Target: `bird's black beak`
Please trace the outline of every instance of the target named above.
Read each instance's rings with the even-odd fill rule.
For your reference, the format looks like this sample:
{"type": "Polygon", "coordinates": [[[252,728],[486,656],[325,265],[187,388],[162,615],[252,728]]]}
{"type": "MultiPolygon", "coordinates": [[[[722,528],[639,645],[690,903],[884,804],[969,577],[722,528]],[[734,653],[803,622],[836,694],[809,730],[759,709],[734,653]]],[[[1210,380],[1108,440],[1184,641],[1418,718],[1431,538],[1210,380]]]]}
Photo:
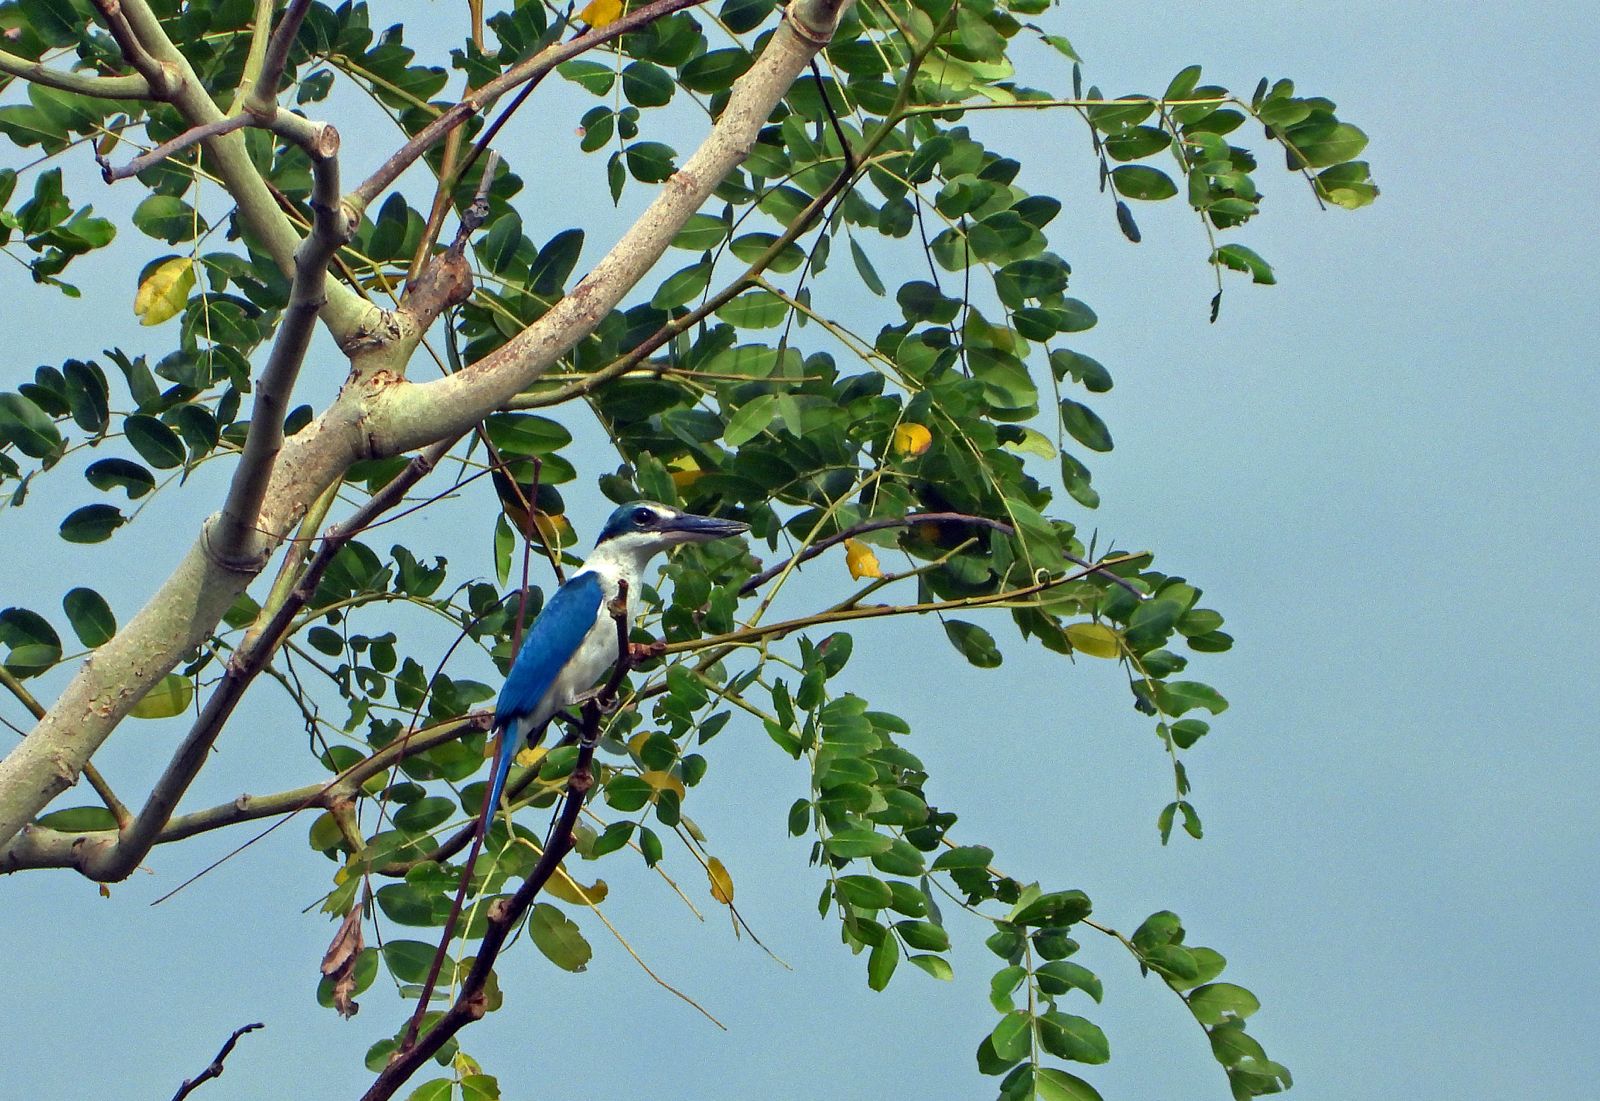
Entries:
{"type": "Polygon", "coordinates": [[[661,530],[675,534],[685,541],[704,542],[743,534],[749,530],[749,525],[743,522],[691,514],[680,514],[661,525],[661,530]]]}

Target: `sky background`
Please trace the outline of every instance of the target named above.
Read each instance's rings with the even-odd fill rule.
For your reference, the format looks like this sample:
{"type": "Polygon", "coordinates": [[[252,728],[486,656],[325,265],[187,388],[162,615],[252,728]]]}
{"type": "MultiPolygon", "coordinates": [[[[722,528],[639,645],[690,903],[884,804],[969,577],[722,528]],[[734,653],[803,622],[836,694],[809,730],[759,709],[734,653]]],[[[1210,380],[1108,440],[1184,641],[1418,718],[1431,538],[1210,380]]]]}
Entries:
{"type": "MultiPolygon", "coordinates": [[[[1086,3],[1052,14],[1108,94],[1158,90],[1186,63],[1246,94],[1259,76],[1289,75],[1366,130],[1382,199],[1361,213],[1321,212],[1294,178],[1263,168],[1267,212],[1239,236],[1276,265],[1276,288],[1231,281],[1219,324],[1208,326],[1205,243],[1185,208],[1139,209],[1144,244],[1124,243],[1098,193],[1083,131],[1063,115],[985,119],[985,139],[1024,158],[1023,184],[1067,203],[1049,235],[1102,322],[1077,345],[1112,369],[1117,389],[1095,401],[1118,446],[1092,466],[1104,505],[1078,522],[1200,584],[1239,642],[1195,669],[1233,702],[1188,760],[1207,837],[1160,847],[1154,823],[1172,782],[1148,722],[1130,709],[1115,667],[1027,652],[1001,629],[1002,668],[974,671],[923,621],[860,629],[846,683],[912,722],[934,800],[961,812],[960,838],[992,845],[1012,875],[1087,890],[1101,920],[1131,931],[1149,911],[1171,907],[1264,1003],[1250,1030],[1296,1075],[1295,1098],[1589,1098],[1600,1075],[1593,996],[1600,965],[1587,927],[1600,903],[1595,720],[1596,413],[1595,136],[1575,107],[1595,101],[1600,26],[1585,5],[1086,3]]],[[[984,996],[994,960],[957,925],[954,985],[905,967],[881,995],[813,908],[822,879],[783,822],[806,777],[755,725],[737,721],[710,746],[714,768],[688,808],[734,876],[742,913],[789,970],[731,933],[686,859],[668,863],[709,917],[699,925],[656,879],[626,862],[610,868],[609,916],[653,967],[729,1025],[723,1034],[651,982],[588,914],[574,915],[597,950],[587,974],[566,975],[527,948],[502,961],[506,1007],[469,1032],[467,1044],[515,1098],[988,1098],[971,1053],[995,1019],[984,996]]],[[[107,900],[73,874],[32,872],[0,880],[0,940],[10,948],[0,1027],[11,1040],[0,1097],[167,1097],[243,1022],[261,1020],[202,1098],[356,1097],[370,1080],[360,1057],[402,1011],[379,982],[350,1023],[313,1005],[316,965],[334,928],[313,910],[332,866],[305,848],[306,821],[291,824],[161,908],[147,904],[245,836],[242,830],[160,850],[107,900]]],[[[49,480],[3,522],[0,601],[53,610],[71,583],[101,588],[125,622],[191,537],[205,494],[172,494],[102,548],[67,547],[52,532],[72,503],[51,499],[49,480]]],[[[1083,1073],[1111,1099],[1227,1097],[1226,1081],[1181,1005],[1115,946],[1084,936],[1084,960],[1104,977],[1112,1063],[1083,1073]]],[[[35,293],[10,265],[0,269],[9,387],[43,363],[138,343],[126,263],[151,245],[128,227],[121,251],[74,266],[84,302],[35,293]]],[[[308,782],[300,724],[263,686],[234,723],[186,806],[308,782]]],[[[562,139],[527,162],[523,215],[538,240],[541,205],[583,193],[564,114],[529,111],[507,133],[506,143],[562,139]]],[[[96,761],[126,795],[156,774],[179,733],[163,724],[126,724],[96,761]]],[[[490,572],[488,540],[460,521],[490,507],[482,497],[414,528],[466,572],[490,572]]],[[[306,372],[307,401],[327,396],[343,375],[324,345],[306,372]]],[[[586,541],[607,505],[581,482],[566,493],[586,541]]],[[[344,125],[349,178],[383,155],[366,131],[344,125]]],[[[835,590],[843,567],[825,557],[805,577],[805,603],[835,590]]],[[[844,316],[870,333],[885,315],[869,300],[844,316]]],[[[616,220],[592,228],[585,264],[595,258],[616,220]]],[[[136,193],[110,190],[100,212],[126,211],[136,193]]],[[[1065,87],[1061,70],[1032,80],[1065,87]]]]}

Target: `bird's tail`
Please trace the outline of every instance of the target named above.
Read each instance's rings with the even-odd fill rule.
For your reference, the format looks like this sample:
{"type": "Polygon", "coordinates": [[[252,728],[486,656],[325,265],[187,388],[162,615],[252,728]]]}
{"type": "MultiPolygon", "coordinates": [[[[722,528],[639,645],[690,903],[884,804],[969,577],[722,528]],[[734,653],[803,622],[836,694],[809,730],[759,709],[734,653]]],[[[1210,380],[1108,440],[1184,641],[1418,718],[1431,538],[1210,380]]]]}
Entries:
{"type": "Polygon", "coordinates": [[[479,837],[485,835],[496,811],[509,773],[509,769],[520,748],[518,744],[522,739],[513,725],[497,727],[495,734],[497,739],[494,766],[487,795],[480,814],[479,837]]]}

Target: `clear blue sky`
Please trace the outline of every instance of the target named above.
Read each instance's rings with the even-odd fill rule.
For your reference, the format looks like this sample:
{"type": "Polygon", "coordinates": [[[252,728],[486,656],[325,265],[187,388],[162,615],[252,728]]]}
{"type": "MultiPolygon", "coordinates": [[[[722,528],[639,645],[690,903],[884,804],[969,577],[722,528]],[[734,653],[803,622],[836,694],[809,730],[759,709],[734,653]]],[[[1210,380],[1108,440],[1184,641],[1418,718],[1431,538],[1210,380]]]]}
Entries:
{"type": "MultiPolygon", "coordinates": [[[[963,812],[963,836],[991,843],[1014,874],[1088,890],[1102,919],[1130,929],[1150,910],[1170,905],[1265,1003],[1252,1029],[1296,1075],[1295,1098],[1589,1098],[1600,1075],[1594,1003],[1600,963],[1587,927],[1600,903],[1600,819],[1592,795],[1600,760],[1593,716],[1597,464],[1595,135],[1580,113],[1600,92],[1593,70],[1600,34],[1589,5],[1231,4],[1073,4],[1063,25],[1107,92],[1157,90],[1185,63],[1246,92],[1260,75],[1290,75],[1367,130],[1383,198],[1360,214],[1321,213],[1290,176],[1264,173],[1269,210],[1243,237],[1277,265],[1279,287],[1231,284],[1220,324],[1207,326],[1204,244],[1183,210],[1143,212],[1144,245],[1127,246],[1106,217],[1080,133],[1065,119],[1013,121],[1031,184],[1067,201],[1051,237],[1102,322],[1082,347],[1112,368],[1118,385],[1098,406],[1118,443],[1095,467],[1101,532],[1202,584],[1239,644],[1205,670],[1234,703],[1190,759],[1207,838],[1160,848],[1153,823],[1169,784],[1155,741],[1106,666],[1073,670],[1012,645],[999,671],[971,672],[927,624],[857,631],[854,684],[912,721],[939,800],[963,812]]],[[[598,953],[587,975],[568,976],[525,949],[506,960],[507,1007],[470,1033],[468,1047],[521,1098],[937,1098],[993,1095],[971,1054],[993,1017],[984,997],[991,958],[969,941],[952,987],[907,969],[880,995],[812,908],[821,882],[782,819],[804,776],[756,728],[737,724],[715,741],[715,769],[690,809],[735,877],[742,912],[791,971],[730,934],[720,912],[698,926],[653,878],[612,869],[609,915],[654,967],[730,1025],[723,1034],[651,983],[588,915],[577,915],[598,953]]],[[[369,1080],[359,1056],[397,1020],[398,1006],[375,987],[354,1022],[313,1007],[316,963],[333,929],[310,905],[332,867],[309,853],[297,822],[168,905],[146,905],[238,838],[210,838],[159,852],[108,900],[71,874],[32,873],[0,880],[0,936],[8,950],[6,1097],[167,1097],[239,1023],[265,1020],[200,1096],[212,1101],[356,1096],[369,1080]]],[[[1178,1005],[1109,946],[1087,943],[1089,962],[1105,976],[1112,1063],[1086,1073],[1108,1099],[1225,1098],[1227,1085],[1178,1005]]],[[[32,575],[40,548],[133,611],[207,506],[179,495],[99,552],[67,548],[51,535],[63,509],[41,493],[22,513],[7,512],[0,602],[52,606],[67,583],[32,575]]],[[[39,363],[139,339],[131,323],[34,293],[5,267],[9,386],[39,363]]],[[[193,804],[307,782],[302,735],[282,704],[265,694],[227,736],[193,804]]],[[[129,791],[158,769],[176,733],[149,725],[119,731],[102,764],[129,791]]],[[[132,288],[129,273],[109,263],[81,272],[86,289],[132,288]]],[[[308,370],[311,393],[326,393],[342,374],[330,358],[308,370]]],[[[462,568],[489,569],[482,539],[450,552],[462,568]]],[[[593,518],[603,504],[572,492],[575,512],[593,518]]],[[[539,113],[519,117],[522,141],[536,141],[539,113]]],[[[561,179],[552,154],[531,181],[561,179]]],[[[698,874],[679,867],[691,895],[705,897],[698,874]]],[[[347,130],[352,158],[378,155],[347,130]]]]}

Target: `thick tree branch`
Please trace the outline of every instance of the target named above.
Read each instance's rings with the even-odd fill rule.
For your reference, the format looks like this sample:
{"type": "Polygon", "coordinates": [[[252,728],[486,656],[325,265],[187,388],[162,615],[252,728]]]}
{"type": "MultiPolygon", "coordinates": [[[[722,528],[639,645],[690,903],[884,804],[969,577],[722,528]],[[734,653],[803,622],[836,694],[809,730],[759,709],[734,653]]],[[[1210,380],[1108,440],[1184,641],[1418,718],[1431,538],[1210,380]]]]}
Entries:
{"type": "Polygon", "coordinates": [[[23,58],[0,49],[0,74],[64,91],[98,98],[147,100],[155,98],[148,82],[143,75],[99,76],[50,68],[40,63],[23,58]]]}
{"type": "MultiPolygon", "coordinates": [[[[84,777],[100,797],[119,828],[125,827],[132,820],[132,815],[92,763],[86,763],[82,771],[84,777]]],[[[0,681],[37,720],[46,714],[46,710],[18,679],[4,666],[0,664],[0,681]]]]}
{"type": "Polygon", "coordinates": [[[261,630],[257,642],[245,653],[235,652],[221,685],[213,692],[135,821],[120,835],[55,835],[36,827],[12,839],[40,807],[66,786],[136,700],[218,620],[252,574],[229,571],[206,559],[198,544],[155,598],[112,640],[92,655],[30,736],[0,766],[0,871],[33,866],[71,866],[93,879],[108,881],[126,877],[155,843],[242,694],[273,653],[298,612],[310,598],[339,548],[378,516],[399,502],[408,489],[434,468],[456,439],[439,442],[417,457],[341,525],[328,533],[297,586],[261,630]],[[215,618],[173,621],[193,609],[214,610],[215,618]],[[159,645],[166,664],[155,663],[149,656],[159,645]]]}

